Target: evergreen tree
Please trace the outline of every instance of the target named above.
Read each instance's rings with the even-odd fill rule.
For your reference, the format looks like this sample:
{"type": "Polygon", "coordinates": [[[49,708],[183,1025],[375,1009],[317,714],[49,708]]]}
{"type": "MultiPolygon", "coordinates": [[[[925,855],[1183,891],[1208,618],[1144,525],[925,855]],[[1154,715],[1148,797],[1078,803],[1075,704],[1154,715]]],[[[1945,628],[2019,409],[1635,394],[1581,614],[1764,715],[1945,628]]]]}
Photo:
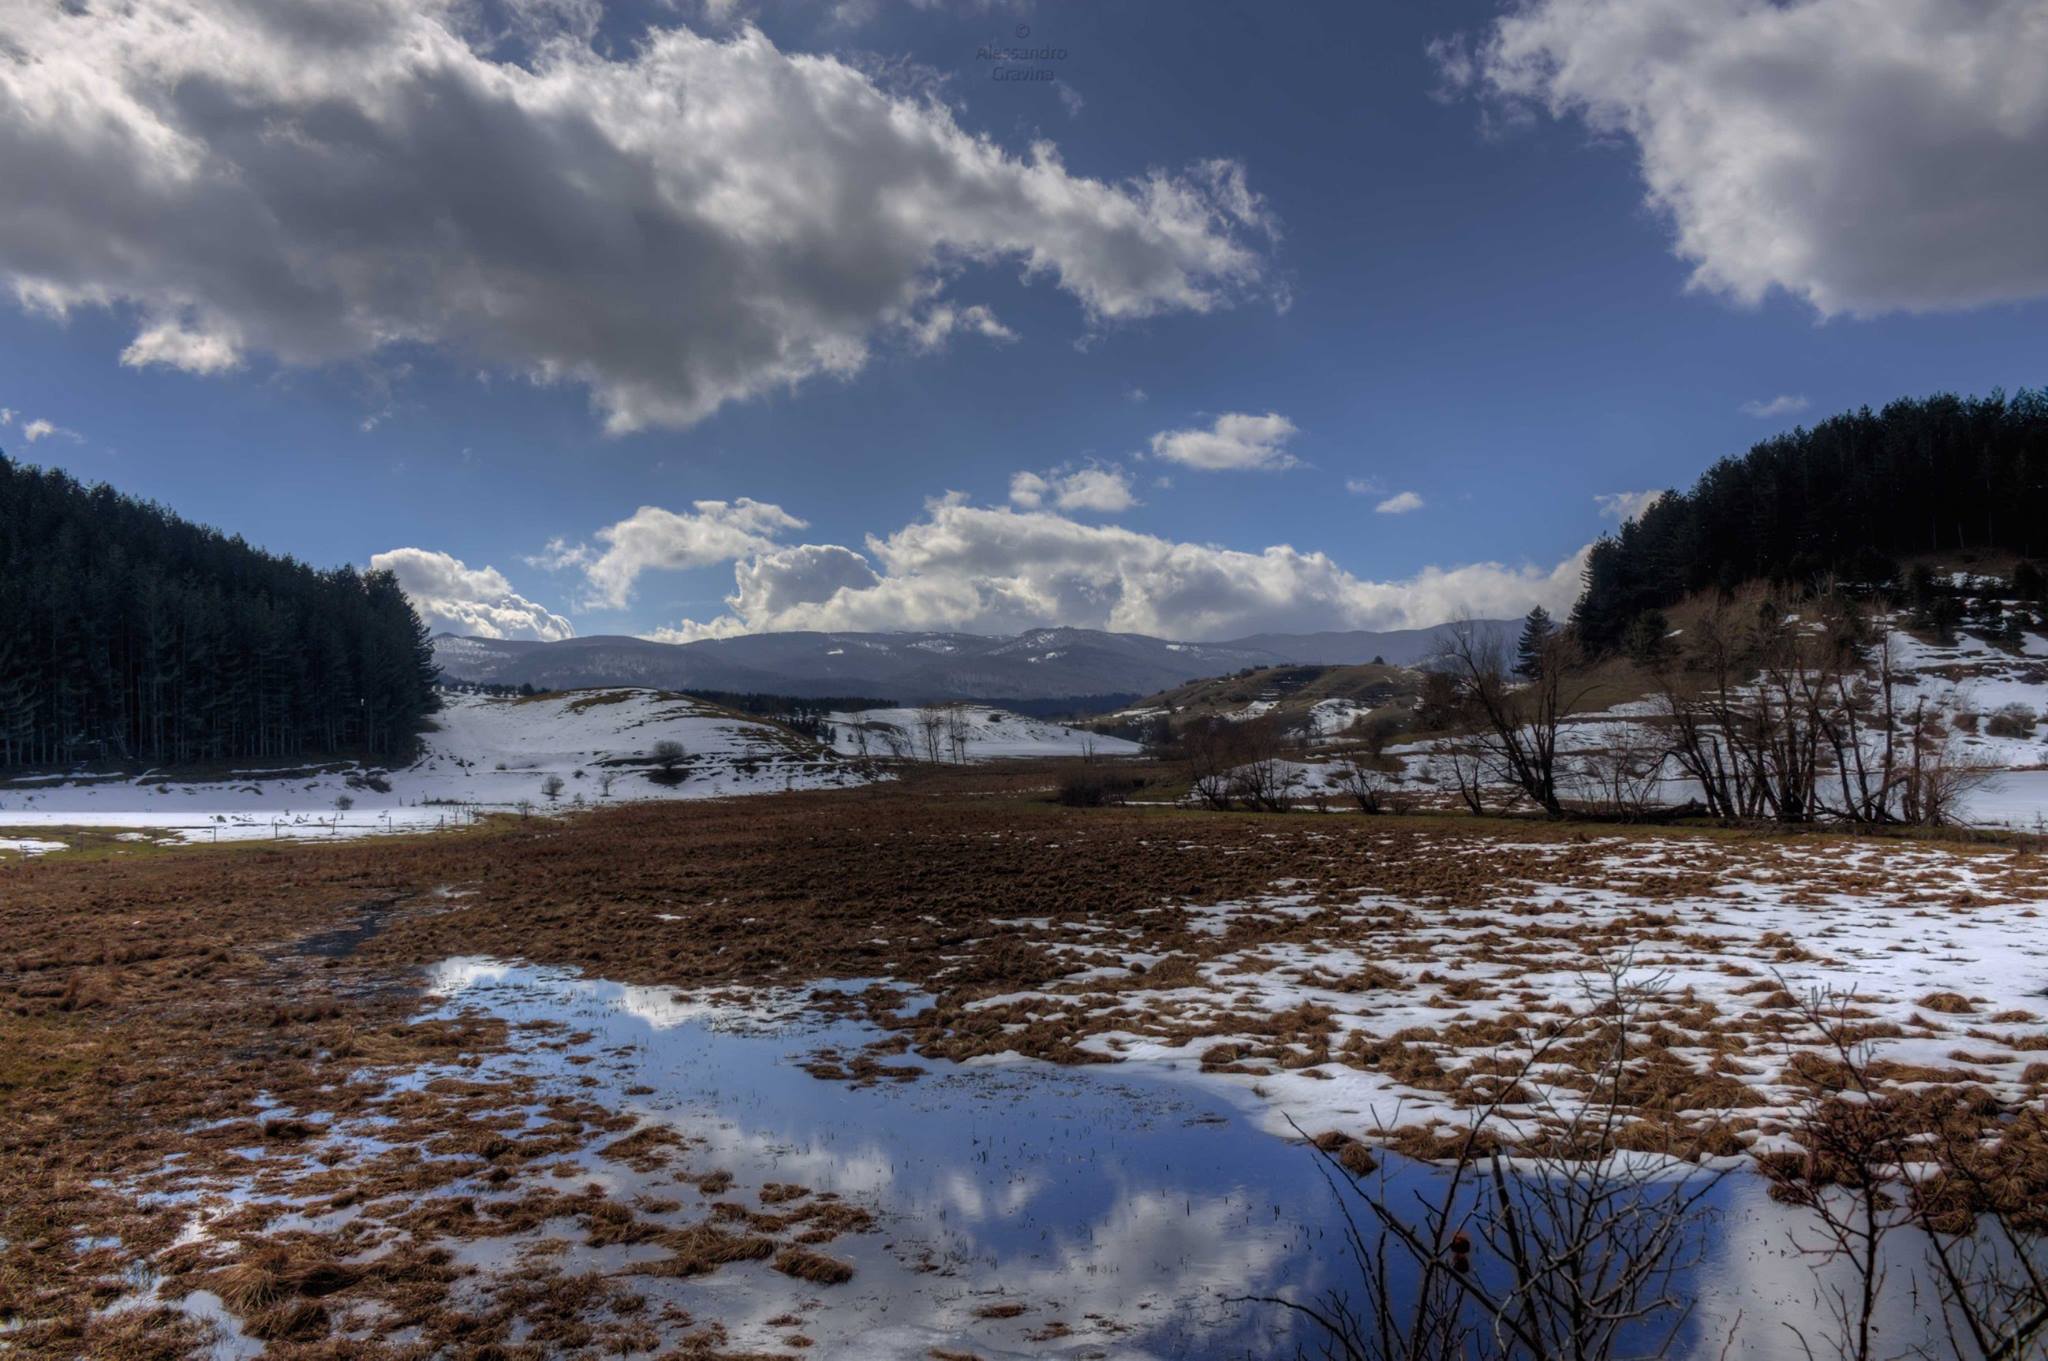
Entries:
{"type": "Polygon", "coordinates": [[[1624,634],[1623,647],[1629,658],[1639,666],[1652,670],[1669,658],[1671,651],[1668,620],[1661,610],[1651,609],[1637,616],[1630,624],[1624,634]]]}
{"type": "Polygon", "coordinates": [[[265,552],[103,486],[86,487],[60,471],[24,467],[0,456],[0,768],[100,760],[176,764],[359,753],[386,758],[410,753],[423,717],[436,706],[434,668],[425,628],[389,573],[324,572],[265,552]]]}
{"type": "MultiPolygon", "coordinates": [[[[1971,399],[1945,394],[1847,413],[1763,442],[1710,468],[1689,491],[1665,495],[1591,550],[1573,621],[1580,643],[1599,652],[1619,646],[1630,621],[1647,609],[1670,606],[1691,593],[1760,581],[1802,587],[1831,574],[1858,584],[1882,584],[1899,556],[1966,551],[2011,551],[2024,557],[2039,552],[2048,521],[2048,390],[2026,390],[1971,399]]],[[[1919,609],[1947,614],[1955,607],[1934,603],[1938,584],[1915,571],[1907,583],[1919,609]]]]}
{"type": "Polygon", "coordinates": [[[1516,675],[1525,679],[1534,679],[1542,669],[1544,655],[1555,632],[1555,626],[1549,613],[1540,605],[1533,608],[1526,617],[1517,647],[1517,657],[1514,671],[1516,675]]]}

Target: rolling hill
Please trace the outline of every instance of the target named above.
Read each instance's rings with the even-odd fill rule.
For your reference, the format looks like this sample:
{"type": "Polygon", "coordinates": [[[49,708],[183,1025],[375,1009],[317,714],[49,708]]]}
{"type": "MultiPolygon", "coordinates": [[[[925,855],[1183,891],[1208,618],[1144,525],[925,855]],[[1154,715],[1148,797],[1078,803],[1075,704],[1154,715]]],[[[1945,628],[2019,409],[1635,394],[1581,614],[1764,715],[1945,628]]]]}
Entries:
{"type": "Polygon", "coordinates": [[[1256,669],[1187,683],[1151,696],[1090,724],[1107,733],[1155,727],[1162,718],[1175,731],[1199,719],[1220,718],[1237,721],[1265,719],[1314,739],[1339,737],[1363,720],[1409,720],[1420,688],[1421,673],[1414,668],[1371,663],[1350,666],[1288,665],[1256,669]]]}
{"type": "Polygon", "coordinates": [[[1262,636],[1218,643],[1173,642],[1138,634],[1052,627],[1004,637],[954,633],[772,633],[674,644],[611,635],[542,642],[436,635],[434,659],[450,679],[551,689],[635,684],[671,690],[762,692],[804,697],[872,695],[913,703],[937,699],[1008,701],[1095,699],[1115,704],[1208,677],[1287,664],[1355,663],[1379,656],[1396,666],[1420,661],[1436,648],[1442,628],[1262,636]]]}

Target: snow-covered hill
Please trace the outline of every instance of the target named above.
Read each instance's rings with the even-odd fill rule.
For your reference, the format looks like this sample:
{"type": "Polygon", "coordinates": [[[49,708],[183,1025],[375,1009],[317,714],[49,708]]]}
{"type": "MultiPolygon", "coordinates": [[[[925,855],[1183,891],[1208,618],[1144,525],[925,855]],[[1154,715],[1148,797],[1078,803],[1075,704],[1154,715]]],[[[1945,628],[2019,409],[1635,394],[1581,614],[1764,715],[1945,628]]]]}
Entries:
{"type": "Polygon", "coordinates": [[[1138,744],[982,706],[961,705],[957,730],[945,708],[926,710],[903,708],[876,709],[831,714],[833,747],[843,755],[924,760],[936,753],[939,760],[980,760],[1058,756],[1136,756],[1142,751],[1138,744]],[[927,737],[927,714],[933,723],[927,737]]]}
{"type": "Polygon", "coordinates": [[[86,826],[130,828],[139,838],[161,832],[191,840],[346,835],[462,825],[487,812],[559,810],[639,799],[693,799],[855,784],[870,778],[860,764],[773,724],[741,718],[700,702],[639,688],[514,698],[451,695],[413,765],[389,769],[334,763],[288,771],[234,771],[218,779],[184,782],[151,771],[132,777],[45,776],[0,783],[0,828],[86,826]],[[673,784],[652,758],[659,742],[680,743],[673,784]]]}
{"type": "MultiPolygon", "coordinates": [[[[1976,825],[2048,830],[2048,662],[2048,637],[2026,630],[2011,646],[1962,629],[1948,645],[1936,645],[1908,630],[1903,614],[1884,621],[1900,708],[1908,709],[1923,702],[1947,732],[1949,761],[1981,773],[1961,792],[1958,816],[1976,825]]],[[[1559,733],[1560,785],[1567,799],[1599,804],[1612,792],[1602,784],[1607,763],[1590,758],[1622,749],[1654,756],[1669,745],[1663,703],[1652,697],[1637,697],[1567,718],[1559,733]]],[[[1439,737],[1393,744],[1386,754],[1401,766],[1393,787],[1411,800],[1444,807],[1457,804],[1451,753],[1462,744],[1439,737]]],[[[1339,793],[1342,770],[1334,761],[1285,761],[1280,771],[1295,797],[1339,793]]],[[[1699,789],[1670,761],[1644,786],[1648,803],[1677,805],[1699,796],[1699,789]]],[[[1326,735],[1320,704],[1313,716],[1318,736],[1326,735]]]]}
{"type": "MultiPolygon", "coordinates": [[[[753,692],[812,697],[874,697],[909,703],[948,698],[991,702],[1149,695],[1198,679],[1283,664],[1362,664],[1378,656],[1397,666],[1417,663],[1439,650],[1447,625],[1425,629],[1292,635],[1210,643],[1171,641],[1139,634],[1061,627],[1000,636],[934,632],[764,633],[675,644],[628,637],[581,637],[550,642],[436,635],[435,660],[451,679],[553,689],[617,685],[647,685],[679,690],[753,692]]],[[[1480,629],[1510,633],[1519,623],[1480,620],[1480,629]]]]}

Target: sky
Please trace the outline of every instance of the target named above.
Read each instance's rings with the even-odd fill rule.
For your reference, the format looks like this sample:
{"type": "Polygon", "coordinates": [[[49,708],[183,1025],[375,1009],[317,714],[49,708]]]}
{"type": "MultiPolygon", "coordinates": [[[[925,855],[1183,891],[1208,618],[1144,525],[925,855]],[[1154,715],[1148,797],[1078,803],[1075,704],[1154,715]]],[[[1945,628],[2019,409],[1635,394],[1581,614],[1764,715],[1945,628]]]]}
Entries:
{"type": "Polygon", "coordinates": [[[1013,630],[1060,623],[1207,641],[1272,630],[1400,627],[1569,606],[1586,546],[1653,496],[1782,429],[1901,396],[2041,385],[2048,288],[2048,8],[2038,0],[1520,0],[1516,3],[936,3],[932,0],[139,0],[0,11],[0,450],[141,496],[309,563],[393,569],[434,628],[501,638],[629,633],[678,641],[783,628],[1013,630]]]}

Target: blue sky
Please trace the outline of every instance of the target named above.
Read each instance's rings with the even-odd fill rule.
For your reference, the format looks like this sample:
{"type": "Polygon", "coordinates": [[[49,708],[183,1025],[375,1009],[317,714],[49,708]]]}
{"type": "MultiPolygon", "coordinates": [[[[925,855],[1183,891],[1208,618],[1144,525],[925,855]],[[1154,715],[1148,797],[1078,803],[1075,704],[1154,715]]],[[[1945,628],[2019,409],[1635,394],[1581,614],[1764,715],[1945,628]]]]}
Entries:
{"type": "MultiPolygon", "coordinates": [[[[0,215],[0,262],[19,304],[0,308],[0,445],[319,564],[387,558],[439,625],[519,636],[632,632],[674,637],[789,626],[1012,628],[1056,621],[1214,638],[1270,627],[1392,626],[1569,600],[1574,555],[1614,521],[1597,498],[1689,483],[1709,462],[1801,420],[1906,394],[2039,384],[2048,275],[2035,224],[2047,120],[2021,69],[1996,129],[1975,115],[2000,71],[1964,92],[1930,68],[1910,133],[1851,117],[1879,85],[1912,91],[1913,24],[1957,26],[1938,0],[1901,0],[1893,31],[1859,39],[1851,0],[1672,7],[1672,35],[1638,32],[1658,5],[1111,5],[717,4],[712,10],[531,0],[468,17],[435,5],[355,0],[253,22],[235,3],[143,5],[217,22],[238,51],[208,78],[166,79],[158,29],[53,13],[6,37],[95,74],[108,108],[149,135],[96,140],[66,127],[22,68],[0,78],[9,182],[60,185],[30,211],[0,215]],[[594,134],[561,110],[630,96],[687,104],[694,117],[618,112],[594,134]],[[320,84],[317,62],[358,42],[390,82],[320,84]],[[423,74],[399,40],[416,23],[449,35],[451,55],[423,74]],[[1828,70],[1791,93],[1764,83],[1758,54],[1828,70]],[[1779,120],[1790,160],[1743,149],[1758,118],[1779,120]],[[1052,46],[1064,56],[998,63],[978,50],[1052,46]],[[646,170],[664,189],[612,214],[646,170]],[[1672,64],[1657,89],[1628,74],[1651,58],[1672,64]],[[643,43],[702,40],[657,63],[643,43]],[[815,124],[787,112],[821,89],[815,124]],[[277,149],[284,117],[308,145],[277,149]],[[1055,80],[993,79],[1018,64],[1055,80]]],[[[1970,6],[1990,60],[2037,68],[2019,5],[1970,6]]]]}

